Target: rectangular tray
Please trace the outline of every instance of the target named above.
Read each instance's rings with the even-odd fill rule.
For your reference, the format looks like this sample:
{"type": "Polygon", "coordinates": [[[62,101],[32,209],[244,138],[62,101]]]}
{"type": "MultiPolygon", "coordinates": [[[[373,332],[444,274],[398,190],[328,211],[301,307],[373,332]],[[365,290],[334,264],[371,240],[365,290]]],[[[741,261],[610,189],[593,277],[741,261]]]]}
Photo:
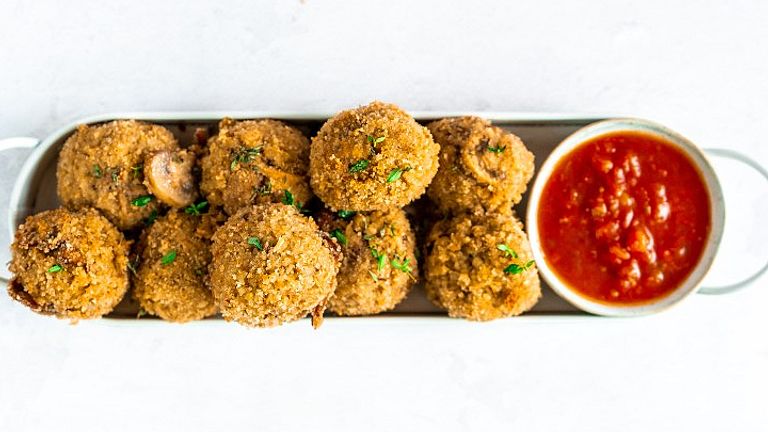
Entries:
{"type": "MultiPolygon", "coordinates": [[[[56,179],[55,174],[59,151],[64,142],[79,124],[94,124],[117,119],[132,119],[149,121],[167,127],[183,145],[192,142],[195,128],[203,127],[215,134],[220,118],[227,117],[238,119],[269,118],[285,121],[297,127],[311,138],[331,113],[306,114],[269,112],[236,112],[190,113],[174,112],[168,113],[120,113],[86,118],[63,127],[41,142],[34,150],[22,168],[14,193],[18,201],[15,207],[10,209],[9,228],[14,231],[27,215],[54,208],[59,205],[56,193],[56,179]]],[[[610,117],[606,116],[584,116],[553,114],[438,112],[417,112],[412,113],[417,120],[424,123],[434,119],[464,115],[476,115],[490,120],[496,125],[520,137],[534,154],[537,171],[552,150],[568,135],[583,126],[610,117]]],[[[404,301],[393,311],[371,317],[437,317],[446,315],[428,301],[422,287],[419,283],[404,301]]],[[[532,317],[587,316],[557,296],[542,279],[542,298],[532,310],[519,318],[532,317]]],[[[115,321],[134,322],[139,309],[129,294],[119,306],[104,318],[115,321]]],[[[517,214],[524,218],[528,197],[527,193],[516,207],[517,214]]],[[[202,321],[207,322],[221,319],[213,318],[202,321]]],[[[142,321],[153,318],[145,316],[142,321]]]]}

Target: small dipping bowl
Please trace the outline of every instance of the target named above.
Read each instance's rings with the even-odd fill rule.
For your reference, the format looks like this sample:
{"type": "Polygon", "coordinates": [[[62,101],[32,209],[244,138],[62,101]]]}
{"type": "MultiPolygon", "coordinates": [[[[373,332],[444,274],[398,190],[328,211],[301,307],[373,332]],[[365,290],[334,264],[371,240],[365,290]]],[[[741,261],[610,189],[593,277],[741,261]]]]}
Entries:
{"type": "MultiPolygon", "coordinates": [[[[591,124],[578,130],[566,138],[549,156],[539,170],[531,191],[527,211],[527,227],[534,258],[541,275],[556,293],[579,309],[597,315],[626,317],[651,314],[664,310],[676,304],[697,290],[712,265],[722,237],[725,223],[725,207],[721,186],[713,169],[701,149],[679,134],[663,126],[649,121],[637,119],[611,119],[591,124]],[[541,207],[542,196],[560,163],[569,158],[574,151],[598,138],[618,133],[640,134],[665,143],[682,153],[699,173],[709,199],[709,208],[705,210],[710,212],[709,229],[704,239],[699,258],[688,274],[661,296],[637,302],[614,302],[589,296],[566,281],[558,272],[548,258],[542,243],[542,230],[539,224],[539,214],[548,210],[541,207]]],[[[571,229],[578,230],[586,228],[573,225],[571,229]]],[[[673,205],[671,212],[676,211],[673,205]]]]}

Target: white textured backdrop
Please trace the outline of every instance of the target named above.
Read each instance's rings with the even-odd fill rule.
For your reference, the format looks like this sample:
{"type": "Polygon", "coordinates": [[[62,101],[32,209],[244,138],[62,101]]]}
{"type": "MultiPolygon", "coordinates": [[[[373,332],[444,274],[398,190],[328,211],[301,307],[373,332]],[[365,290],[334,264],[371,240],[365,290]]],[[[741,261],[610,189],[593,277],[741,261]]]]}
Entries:
{"type": "MultiPolygon", "coordinates": [[[[734,148],[768,165],[764,128],[768,114],[768,1],[528,1],[424,1],[340,2],[323,0],[243,1],[1,1],[0,11],[0,136],[42,136],[83,115],[125,110],[334,110],[381,98],[409,109],[543,111],[628,114],[656,119],[690,136],[701,145],[734,148]]],[[[261,332],[220,325],[116,327],[103,323],[68,324],[35,316],[0,294],[0,431],[131,430],[501,430],[714,430],[763,431],[768,423],[768,318],[766,278],[743,291],[723,297],[695,296],[679,308],[658,316],[632,320],[504,321],[481,325],[458,321],[430,322],[347,321],[329,323],[316,333],[306,322],[261,332]]]]}

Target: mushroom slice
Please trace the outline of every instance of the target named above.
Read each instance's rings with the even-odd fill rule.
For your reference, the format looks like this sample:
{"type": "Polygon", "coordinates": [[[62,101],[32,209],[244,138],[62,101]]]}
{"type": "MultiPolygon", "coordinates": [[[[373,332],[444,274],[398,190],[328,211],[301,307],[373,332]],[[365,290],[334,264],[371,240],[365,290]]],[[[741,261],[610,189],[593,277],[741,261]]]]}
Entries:
{"type": "Polygon", "coordinates": [[[145,184],[151,193],[161,201],[173,207],[181,208],[192,204],[198,195],[192,171],[195,164],[195,157],[192,152],[184,150],[176,151],[162,151],[154,153],[145,160],[144,166],[145,184]]]}

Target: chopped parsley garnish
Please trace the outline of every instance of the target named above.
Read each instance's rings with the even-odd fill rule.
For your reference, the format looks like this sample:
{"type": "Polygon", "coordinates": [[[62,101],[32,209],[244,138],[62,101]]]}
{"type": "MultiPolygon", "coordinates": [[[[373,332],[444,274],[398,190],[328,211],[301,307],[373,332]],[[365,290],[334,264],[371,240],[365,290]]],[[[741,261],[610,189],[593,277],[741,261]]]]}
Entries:
{"type": "Polygon", "coordinates": [[[161,260],[162,265],[168,265],[174,262],[177,256],[177,254],[176,250],[171,250],[162,257],[161,260]]]}
{"type": "Polygon", "coordinates": [[[208,202],[206,201],[201,201],[200,203],[194,204],[194,203],[189,206],[185,208],[185,213],[188,214],[192,215],[199,216],[204,209],[208,206],[208,202]]]}
{"type": "Polygon", "coordinates": [[[57,273],[61,271],[62,271],[63,267],[62,266],[58,264],[54,264],[54,265],[50,267],[47,271],[49,273],[57,273]]]}
{"type": "Polygon", "coordinates": [[[337,239],[340,244],[346,246],[347,244],[347,239],[344,233],[339,229],[335,229],[329,233],[331,236],[337,239]]]}
{"type": "Polygon", "coordinates": [[[514,258],[518,258],[518,257],[517,253],[508,246],[507,245],[502,243],[497,245],[497,249],[503,252],[504,252],[505,256],[508,256],[514,258]]]}
{"type": "Polygon", "coordinates": [[[361,159],[354,163],[349,165],[349,172],[351,173],[355,173],[360,172],[364,170],[368,167],[370,163],[369,161],[365,159],[361,159]]]}
{"type": "Polygon", "coordinates": [[[144,221],[145,225],[148,226],[152,225],[156,220],[158,216],[158,214],[157,210],[152,210],[149,215],[144,221]]]}
{"type": "Polygon", "coordinates": [[[282,200],[282,204],[294,206],[300,213],[305,214],[311,213],[311,210],[303,208],[303,203],[296,201],[294,196],[289,190],[285,189],[284,192],[284,196],[282,200]]]}
{"type": "Polygon", "coordinates": [[[288,205],[295,205],[295,200],[294,196],[289,190],[285,189],[284,192],[284,196],[282,200],[282,203],[288,205]]]}
{"type": "Polygon", "coordinates": [[[143,207],[150,203],[154,198],[152,195],[143,195],[131,201],[131,205],[138,207],[143,207]]]}
{"type": "Polygon", "coordinates": [[[373,272],[369,270],[368,272],[372,279],[376,282],[378,282],[378,276],[373,272]]]}
{"type": "Polygon", "coordinates": [[[366,140],[373,145],[378,144],[384,141],[385,140],[385,136],[375,137],[372,135],[367,135],[366,140]]]}
{"type": "Polygon", "coordinates": [[[92,167],[92,172],[93,176],[97,178],[101,178],[103,174],[101,167],[97,164],[94,164],[92,167]]]}
{"type": "Polygon", "coordinates": [[[113,183],[118,183],[119,168],[110,168],[109,171],[111,171],[111,178],[113,183]]]}
{"type": "Polygon", "coordinates": [[[386,253],[381,253],[374,248],[370,248],[371,253],[373,257],[377,260],[377,270],[380,271],[383,269],[387,262],[388,258],[386,253]]]}
{"type": "Polygon", "coordinates": [[[138,319],[148,314],[146,310],[142,308],[139,308],[138,313],[137,311],[136,319],[138,319]]]}
{"type": "Polygon", "coordinates": [[[394,258],[390,260],[390,264],[391,264],[393,268],[400,270],[406,273],[411,273],[412,270],[408,259],[404,259],[401,261],[399,261],[395,258],[394,258]]]}
{"type": "Polygon", "coordinates": [[[267,179],[265,183],[258,188],[256,190],[257,193],[261,195],[267,195],[271,193],[272,193],[272,187],[271,183],[269,179],[267,179]]]}
{"type": "Polygon", "coordinates": [[[372,135],[368,135],[367,134],[366,139],[370,144],[371,145],[370,149],[370,153],[374,155],[378,154],[380,152],[379,151],[376,146],[385,140],[385,136],[376,137],[372,135]]]}
{"type": "Polygon", "coordinates": [[[377,268],[380,272],[386,264],[387,260],[387,256],[386,254],[382,254],[377,257],[377,268]]]}
{"type": "Polygon", "coordinates": [[[506,148],[506,146],[498,146],[494,147],[488,146],[487,149],[488,151],[499,154],[500,153],[504,152],[506,148]]]}
{"type": "Polygon", "coordinates": [[[400,179],[403,173],[408,171],[412,169],[410,167],[406,167],[404,168],[397,168],[392,170],[389,174],[386,181],[387,183],[391,183],[400,179]]]}
{"type": "Polygon", "coordinates": [[[504,273],[516,275],[519,274],[533,266],[534,262],[533,260],[527,262],[522,266],[514,263],[509,265],[504,269],[504,273]]]}
{"type": "Polygon", "coordinates": [[[129,260],[127,264],[128,269],[135,275],[137,275],[137,269],[139,258],[140,257],[136,257],[135,262],[135,263],[129,260]]]}
{"type": "Polygon", "coordinates": [[[144,166],[143,164],[139,164],[139,165],[131,167],[132,173],[134,178],[138,178],[140,176],[142,169],[143,171],[144,166]]]}
{"type": "Polygon", "coordinates": [[[240,163],[248,163],[252,161],[255,157],[261,154],[262,149],[260,146],[255,148],[243,148],[238,151],[234,153],[233,159],[230,165],[230,171],[234,171],[235,167],[240,163]]]}
{"type": "Polygon", "coordinates": [[[254,247],[260,251],[263,251],[263,246],[259,238],[257,237],[248,237],[247,242],[250,245],[254,247]]]}
{"type": "Polygon", "coordinates": [[[352,217],[356,214],[356,211],[342,210],[341,210],[337,212],[338,217],[339,217],[346,220],[352,217]]]}

